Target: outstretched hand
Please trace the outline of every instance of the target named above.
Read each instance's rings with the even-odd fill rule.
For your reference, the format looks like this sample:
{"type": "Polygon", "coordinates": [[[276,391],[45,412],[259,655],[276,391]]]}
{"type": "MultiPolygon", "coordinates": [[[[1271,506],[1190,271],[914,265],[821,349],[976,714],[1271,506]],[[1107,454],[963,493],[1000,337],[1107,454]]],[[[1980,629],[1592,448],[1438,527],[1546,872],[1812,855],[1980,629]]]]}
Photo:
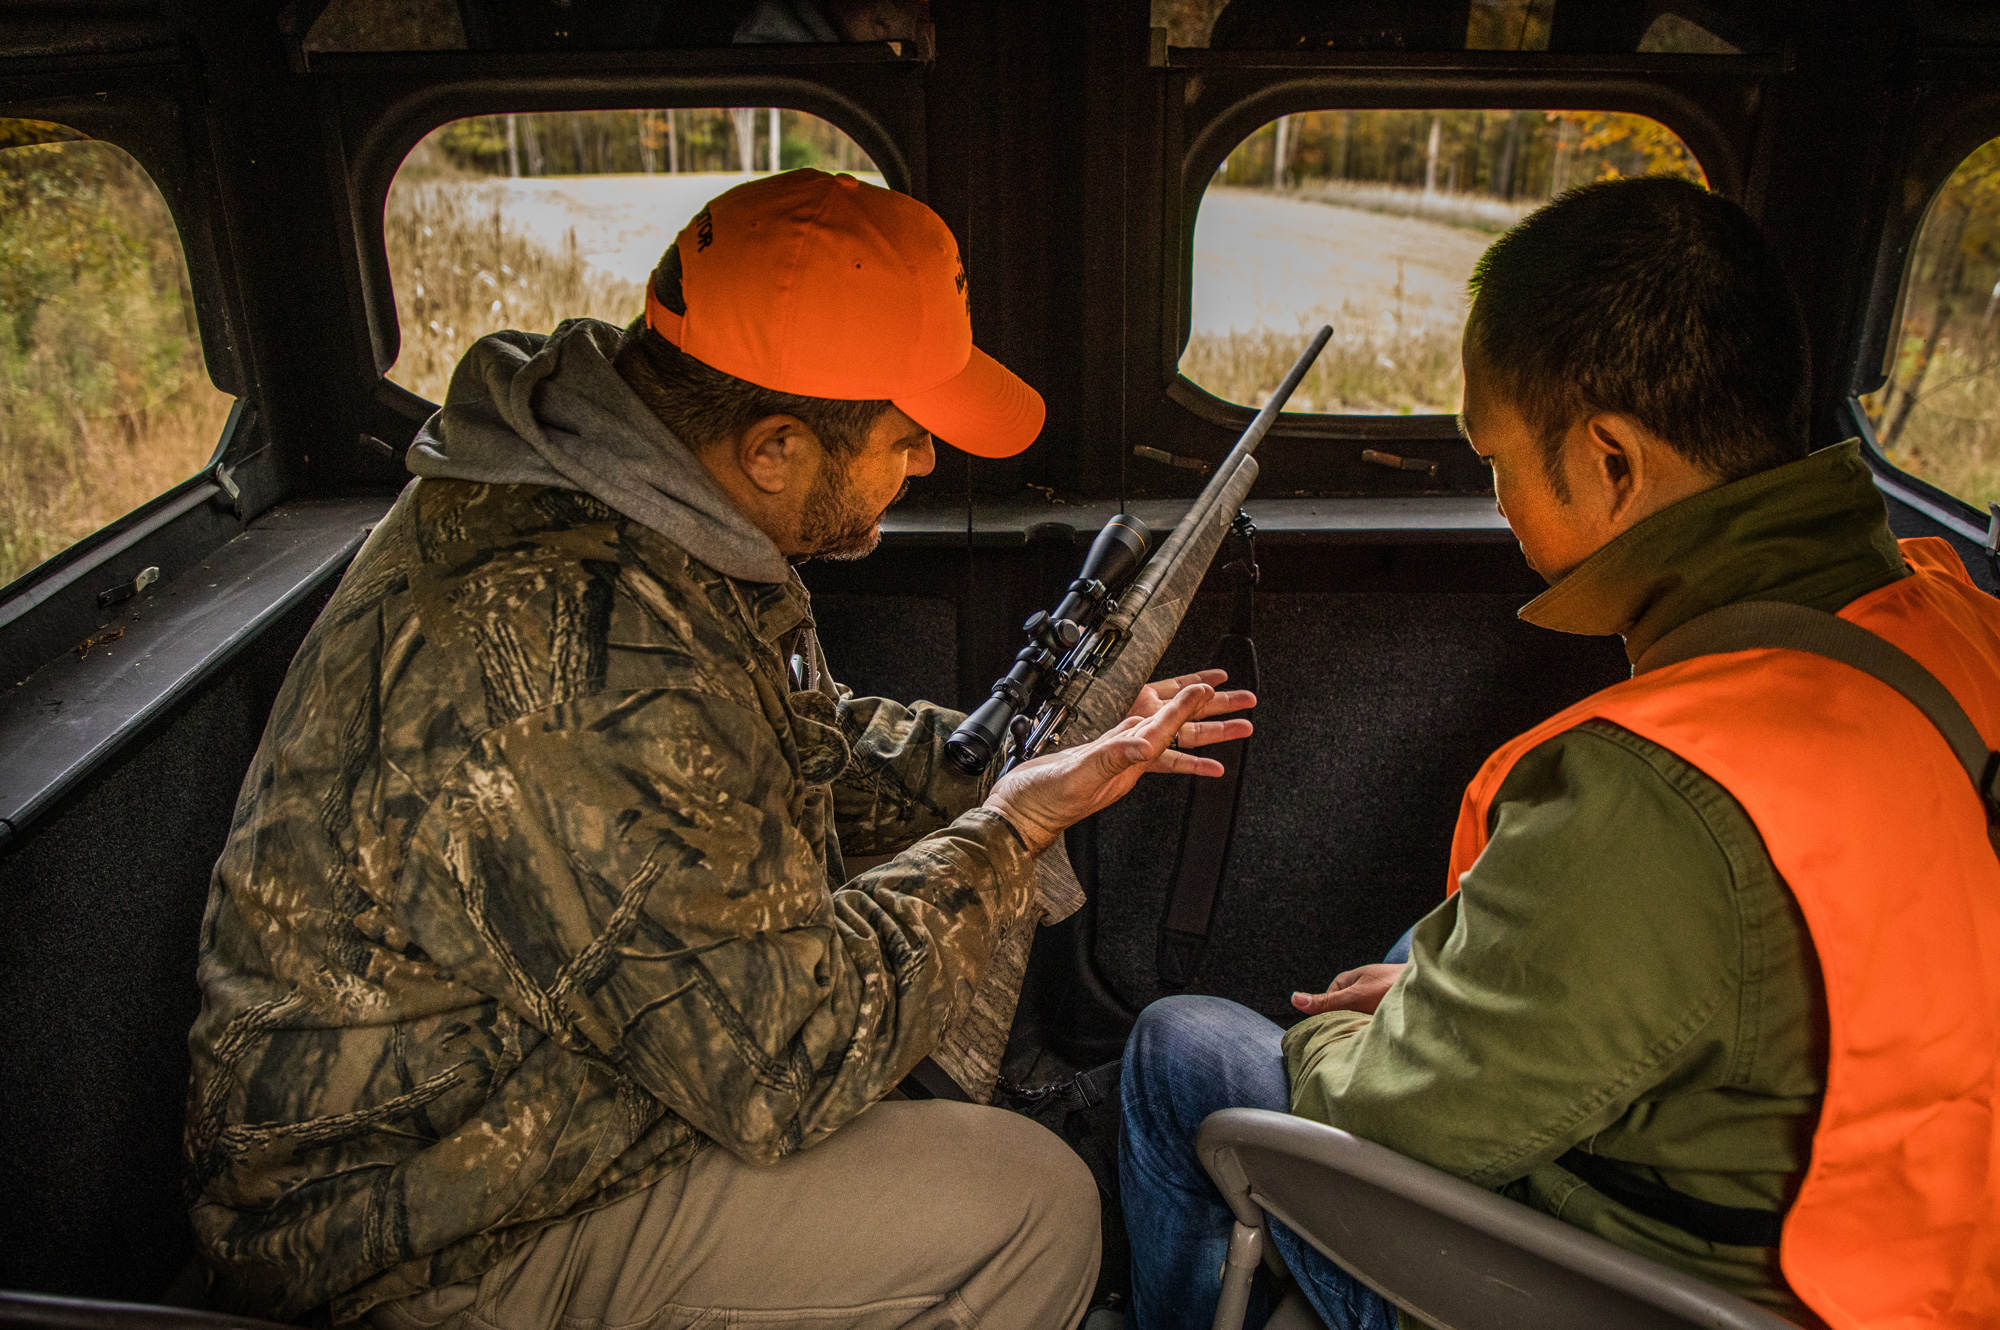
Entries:
{"type": "Polygon", "coordinates": [[[1407,967],[1406,963],[1376,963],[1338,974],[1325,992],[1316,994],[1295,992],[1290,999],[1294,1008],[1311,1016],[1340,1009],[1373,1014],[1386,994],[1407,967]]]}
{"type": "MultiPolygon", "coordinates": [[[[1199,684],[1213,690],[1213,698],[1197,712],[1197,717],[1207,717],[1247,710],[1257,706],[1255,693],[1245,690],[1220,690],[1228,678],[1227,670],[1207,669],[1194,673],[1152,682],[1140,690],[1128,715],[1127,720],[1150,718],[1182,691],[1199,684]]],[[[1251,729],[1227,730],[1233,722],[1202,722],[1183,725],[1179,733],[1179,748],[1195,747],[1247,736],[1251,729]]]]}
{"type": "Polygon", "coordinates": [[[1248,719],[1207,719],[1256,705],[1255,695],[1245,690],[1217,692],[1228,676],[1223,670],[1208,670],[1148,684],[1140,693],[1127,717],[1095,740],[1032,759],[1000,778],[984,803],[1009,821],[1032,854],[1044,851],[1069,826],[1122,798],[1146,771],[1216,777],[1224,772],[1220,763],[1184,750],[1248,736],[1254,728],[1248,719]]]}

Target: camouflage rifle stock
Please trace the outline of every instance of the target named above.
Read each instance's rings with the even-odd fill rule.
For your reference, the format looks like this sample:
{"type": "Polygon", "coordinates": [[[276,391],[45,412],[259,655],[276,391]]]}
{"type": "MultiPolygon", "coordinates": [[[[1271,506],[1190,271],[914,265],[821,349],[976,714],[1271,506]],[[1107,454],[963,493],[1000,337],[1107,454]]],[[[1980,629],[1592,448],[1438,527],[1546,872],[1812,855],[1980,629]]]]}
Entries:
{"type": "MultiPolygon", "coordinates": [[[[1258,474],[1254,451],[1326,343],[1332,329],[1321,327],[1168,537],[1148,557],[1151,535],[1142,524],[1122,514],[1111,521],[1094,544],[1081,573],[1054,612],[1033,616],[1025,627],[1031,639],[988,700],[955,731],[947,751],[963,768],[982,770],[1004,741],[1004,770],[1041,753],[1088,742],[1123,720],[1160,662],[1258,474]]],[[[1085,896],[1060,839],[1037,859],[1037,906],[1003,935],[969,1009],[947,1031],[931,1059],[976,1102],[989,1102],[1021,989],[1034,928],[1066,918],[1083,905],[1085,896]]]]}

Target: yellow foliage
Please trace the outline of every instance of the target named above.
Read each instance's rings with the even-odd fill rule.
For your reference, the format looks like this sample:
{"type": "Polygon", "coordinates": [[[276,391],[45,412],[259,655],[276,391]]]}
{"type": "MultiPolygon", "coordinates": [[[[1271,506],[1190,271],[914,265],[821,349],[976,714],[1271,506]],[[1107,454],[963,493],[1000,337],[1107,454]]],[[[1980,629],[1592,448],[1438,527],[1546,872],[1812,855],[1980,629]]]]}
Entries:
{"type": "Polygon", "coordinates": [[[1596,179],[1662,175],[1688,179],[1706,186],[1706,175],[1688,147],[1669,127],[1648,117],[1621,113],[1565,111],[1546,113],[1551,121],[1566,121],[1577,131],[1576,152],[1598,155],[1596,179]]]}

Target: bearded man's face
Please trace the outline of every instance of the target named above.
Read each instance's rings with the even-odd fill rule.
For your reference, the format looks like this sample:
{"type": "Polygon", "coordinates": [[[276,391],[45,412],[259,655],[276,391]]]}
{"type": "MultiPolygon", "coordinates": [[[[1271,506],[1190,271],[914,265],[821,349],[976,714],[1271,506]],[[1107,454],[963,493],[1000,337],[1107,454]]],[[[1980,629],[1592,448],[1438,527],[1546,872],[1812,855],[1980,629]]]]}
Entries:
{"type": "Polygon", "coordinates": [[[906,494],[910,483],[906,477],[888,502],[879,505],[860,494],[848,467],[835,457],[823,457],[802,516],[800,541],[811,553],[810,557],[834,560],[859,559],[874,550],[880,541],[880,521],[885,511],[906,494]]]}
{"type": "Polygon", "coordinates": [[[879,418],[860,447],[839,456],[822,450],[817,471],[800,513],[797,545],[811,557],[840,560],[860,558],[875,549],[880,539],[879,524],[883,513],[906,493],[911,478],[929,473],[936,461],[931,436],[902,412],[892,407],[879,418]]]}

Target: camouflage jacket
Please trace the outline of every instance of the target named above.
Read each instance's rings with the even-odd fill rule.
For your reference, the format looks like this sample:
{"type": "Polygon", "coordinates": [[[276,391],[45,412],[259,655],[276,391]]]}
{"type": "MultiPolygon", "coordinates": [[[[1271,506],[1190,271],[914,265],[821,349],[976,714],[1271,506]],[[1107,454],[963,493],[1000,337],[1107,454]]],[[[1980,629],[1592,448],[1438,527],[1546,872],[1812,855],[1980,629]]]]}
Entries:
{"type": "Polygon", "coordinates": [[[295,658],[243,788],[203,924],[187,1143],[193,1221],[222,1305],[272,1317],[352,1320],[379,1303],[478,1275],[548,1224],[655,1183],[712,1141],[753,1162],[772,1161],[821,1140],[893,1088],[968,1001],[997,937],[1031,902],[1033,863],[1004,821],[975,805],[982,791],[942,759],[955,712],[854,697],[810,678],[820,661],[804,586],[731,581],[591,497],[560,489],[423,479],[411,484],[371,538],[295,658]],[[840,849],[898,857],[842,886],[840,849]]]}

